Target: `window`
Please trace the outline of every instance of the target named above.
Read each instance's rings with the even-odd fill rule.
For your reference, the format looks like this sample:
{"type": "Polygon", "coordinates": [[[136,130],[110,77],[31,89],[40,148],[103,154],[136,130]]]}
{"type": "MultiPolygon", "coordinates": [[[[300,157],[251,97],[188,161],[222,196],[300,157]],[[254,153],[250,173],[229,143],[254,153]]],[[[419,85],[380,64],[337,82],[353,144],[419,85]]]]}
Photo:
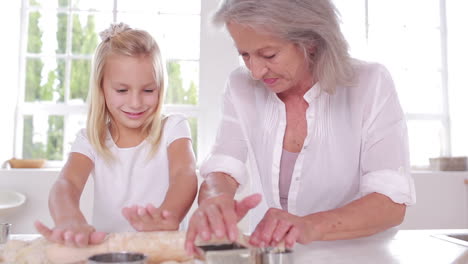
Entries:
{"type": "Polygon", "coordinates": [[[88,91],[92,54],[100,41],[98,33],[106,28],[112,23],[124,22],[135,28],[141,28],[149,31],[158,42],[167,61],[168,79],[168,89],[165,108],[167,112],[181,112],[188,116],[192,131],[194,148],[197,149],[198,119],[199,66],[200,50],[200,0],[179,0],[163,1],[141,0],[107,0],[103,1],[81,0],[22,0],[22,30],[20,62],[20,89],[16,120],[15,156],[26,158],[45,158],[51,161],[63,161],[69,150],[77,132],[86,125],[86,99],[88,91]]]}
{"type": "MultiPolygon", "coordinates": [[[[333,0],[342,15],[343,24],[342,28],[351,48],[351,54],[355,57],[382,63],[389,69],[392,74],[402,106],[406,114],[408,127],[411,159],[413,167],[428,167],[429,157],[447,156],[452,155],[451,128],[454,120],[450,118],[448,77],[449,67],[447,60],[448,49],[447,24],[447,14],[445,0],[414,0],[410,1],[400,0],[395,1],[363,0],[348,1],[344,0],[333,0]]],[[[454,33],[453,38],[458,38],[454,33]]]]}
{"type": "MultiPolygon", "coordinates": [[[[157,40],[168,63],[170,86],[166,101],[166,112],[183,112],[189,117],[199,163],[206,156],[214,140],[220,116],[220,98],[228,73],[240,64],[237,53],[227,33],[214,28],[209,20],[212,11],[217,7],[218,1],[198,0],[104,0],[100,1],[82,0],[21,0],[21,22],[16,22],[16,12],[20,7],[18,1],[5,1],[0,20],[13,26],[5,28],[7,37],[17,34],[17,28],[21,28],[18,42],[12,38],[12,43],[21,43],[19,49],[8,42],[0,42],[4,50],[12,50],[13,55],[5,51],[8,62],[0,61],[8,74],[2,78],[6,87],[19,87],[17,95],[3,94],[0,98],[0,109],[7,114],[15,115],[15,126],[2,131],[0,155],[6,159],[12,157],[45,157],[51,160],[63,160],[68,151],[77,131],[85,126],[86,107],[84,103],[86,97],[91,55],[99,40],[97,33],[106,28],[113,22],[125,22],[132,26],[148,30],[157,40]],[[12,61],[20,50],[18,67],[12,61]],[[10,64],[19,69],[11,71],[10,64]],[[7,139],[15,137],[14,144],[7,139]]],[[[342,29],[350,45],[353,57],[383,63],[391,71],[408,123],[412,166],[421,167],[428,166],[428,158],[446,155],[468,155],[468,124],[466,120],[468,94],[465,65],[468,60],[468,37],[465,26],[468,22],[465,12],[468,8],[468,1],[424,0],[403,1],[357,0],[333,0],[342,15],[342,29]]],[[[3,117],[9,124],[13,119],[3,117]]]]}

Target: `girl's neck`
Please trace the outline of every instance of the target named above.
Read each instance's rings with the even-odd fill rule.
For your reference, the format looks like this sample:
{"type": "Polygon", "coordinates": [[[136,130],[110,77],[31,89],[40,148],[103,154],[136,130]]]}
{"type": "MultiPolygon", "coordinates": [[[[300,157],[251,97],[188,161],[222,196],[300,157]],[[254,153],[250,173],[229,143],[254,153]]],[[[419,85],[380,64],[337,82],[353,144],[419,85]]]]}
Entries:
{"type": "Polygon", "coordinates": [[[116,126],[111,123],[109,126],[109,131],[112,138],[116,146],[120,148],[128,148],[138,146],[142,141],[146,139],[148,133],[144,133],[141,128],[138,128],[134,129],[116,126]]]}

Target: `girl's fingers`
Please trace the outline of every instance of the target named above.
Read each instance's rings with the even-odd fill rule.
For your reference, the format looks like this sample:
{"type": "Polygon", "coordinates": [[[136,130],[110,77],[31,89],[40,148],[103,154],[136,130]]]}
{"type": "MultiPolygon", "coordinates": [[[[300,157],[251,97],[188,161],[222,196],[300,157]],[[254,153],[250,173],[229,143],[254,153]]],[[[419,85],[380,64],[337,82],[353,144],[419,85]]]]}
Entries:
{"type": "Polygon", "coordinates": [[[151,223],[153,220],[153,218],[147,210],[147,209],[143,207],[139,207],[137,208],[137,212],[139,219],[139,221],[142,221],[144,223],[151,223]]]}
{"type": "Polygon", "coordinates": [[[77,245],[79,247],[84,247],[88,245],[88,241],[89,237],[87,233],[76,233],[74,239],[75,245],[77,245]]]}
{"type": "Polygon", "coordinates": [[[50,237],[50,241],[55,242],[61,244],[65,243],[64,242],[64,240],[63,233],[64,235],[64,230],[55,228],[55,229],[52,230],[52,233],[50,237]]]}
{"type": "Polygon", "coordinates": [[[64,244],[67,246],[71,247],[75,247],[75,235],[73,231],[69,230],[68,230],[63,233],[64,240],[64,244]]]}
{"type": "Polygon", "coordinates": [[[104,232],[95,232],[97,231],[93,232],[89,235],[89,244],[92,245],[99,244],[103,242],[106,236],[106,233],[104,232]]]}
{"type": "Polygon", "coordinates": [[[162,218],[162,214],[160,209],[155,207],[151,204],[148,204],[146,208],[149,213],[153,219],[157,221],[161,219],[162,218]]]}
{"type": "Polygon", "coordinates": [[[46,226],[41,222],[36,220],[34,224],[37,231],[48,240],[50,240],[50,236],[52,235],[52,230],[46,226]]]}

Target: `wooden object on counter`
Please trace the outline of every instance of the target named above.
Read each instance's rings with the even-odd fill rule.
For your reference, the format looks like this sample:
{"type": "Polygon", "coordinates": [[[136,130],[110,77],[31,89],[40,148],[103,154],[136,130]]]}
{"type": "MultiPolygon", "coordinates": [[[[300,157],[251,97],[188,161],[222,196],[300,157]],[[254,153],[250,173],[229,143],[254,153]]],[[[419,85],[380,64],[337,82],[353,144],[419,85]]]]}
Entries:
{"type": "Polygon", "coordinates": [[[13,158],[8,161],[11,167],[12,168],[42,168],[45,164],[46,160],[44,159],[19,159],[13,158]]]}

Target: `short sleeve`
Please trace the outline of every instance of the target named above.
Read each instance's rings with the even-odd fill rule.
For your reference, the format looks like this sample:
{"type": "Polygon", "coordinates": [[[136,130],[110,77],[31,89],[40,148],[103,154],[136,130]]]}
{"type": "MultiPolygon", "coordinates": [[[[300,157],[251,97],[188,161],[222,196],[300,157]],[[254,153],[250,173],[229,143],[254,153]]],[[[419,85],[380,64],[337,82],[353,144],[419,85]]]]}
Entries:
{"type": "Polygon", "coordinates": [[[361,158],[361,182],[360,191],[362,195],[374,192],[378,192],[387,196],[395,202],[410,205],[415,203],[415,190],[410,168],[408,142],[408,135],[405,117],[400,105],[396,91],[393,82],[389,73],[383,66],[379,66],[373,73],[370,79],[370,85],[374,86],[369,100],[366,104],[369,110],[363,124],[363,140],[361,158]]]}
{"type": "Polygon", "coordinates": [[[179,114],[173,114],[175,115],[170,115],[168,116],[164,125],[164,135],[166,142],[166,147],[167,147],[174,141],[181,138],[186,138],[191,139],[191,134],[190,127],[188,121],[183,115],[179,114]]]}
{"type": "Polygon", "coordinates": [[[94,162],[95,162],[96,153],[89,140],[87,136],[86,129],[81,129],[77,134],[76,138],[71,148],[71,152],[81,153],[89,158],[94,162]]]}

